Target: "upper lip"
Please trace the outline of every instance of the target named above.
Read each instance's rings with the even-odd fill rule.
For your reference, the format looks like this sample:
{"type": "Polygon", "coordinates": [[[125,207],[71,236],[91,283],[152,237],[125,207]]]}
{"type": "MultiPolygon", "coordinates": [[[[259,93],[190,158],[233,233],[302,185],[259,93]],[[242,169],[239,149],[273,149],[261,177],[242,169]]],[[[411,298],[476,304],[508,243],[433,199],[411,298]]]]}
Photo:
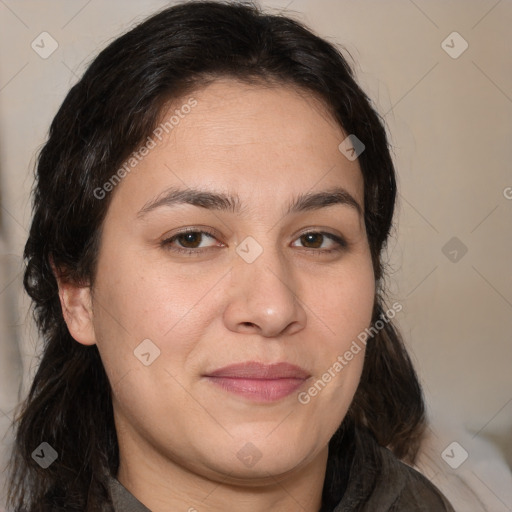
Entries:
{"type": "Polygon", "coordinates": [[[232,364],[216,370],[207,374],[206,376],[213,377],[226,377],[237,378],[260,379],[270,379],[293,378],[305,380],[311,376],[305,369],[289,363],[283,362],[269,364],[253,361],[247,361],[247,362],[232,364]]]}

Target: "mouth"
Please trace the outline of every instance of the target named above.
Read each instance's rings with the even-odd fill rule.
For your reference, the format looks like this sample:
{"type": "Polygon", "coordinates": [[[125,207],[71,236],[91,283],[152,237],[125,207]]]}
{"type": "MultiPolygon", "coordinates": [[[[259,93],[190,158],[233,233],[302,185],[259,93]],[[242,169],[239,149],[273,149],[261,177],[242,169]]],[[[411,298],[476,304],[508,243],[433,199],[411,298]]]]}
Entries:
{"type": "Polygon", "coordinates": [[[298,389],[311,375],[303,368],[284,362],[272,364],[266,364],[252,361],[230,365],[211,372],[203,376],[210,382],[228,392],[239,395],[254,401],[265,402],[271,402],[279,400],[289,395],[298,389]]]}

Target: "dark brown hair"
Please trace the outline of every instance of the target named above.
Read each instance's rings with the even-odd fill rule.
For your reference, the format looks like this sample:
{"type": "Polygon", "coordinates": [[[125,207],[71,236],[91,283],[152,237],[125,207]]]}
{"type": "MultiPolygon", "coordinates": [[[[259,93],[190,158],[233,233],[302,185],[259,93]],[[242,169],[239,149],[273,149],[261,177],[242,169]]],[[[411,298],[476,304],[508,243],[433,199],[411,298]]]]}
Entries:
{"type": "MultiPolygon", "coordinates": [[[[33,219],[24,254],[26,262],[24,286],[33,301],[35,318],[44,343],[41,360],[29,393],[15,420],[16,438],[12,461],[9,505],[16,511],[97,510],[109,501],[104,475],[117,475],[119,456],[112,407],[110,386],[96,346],[86,347],[73,340],[63,318],[53,266],[72,282],[93,285],[101,228],[112,193],[100,201],[94,191],[100,188],[153,131],[166,103],[223,76],[251,83],[266,82],[297,87],[322,100],[346,134],[355,134],[366,146],[359,159],[364,181],[365,224],[378,288],[373,315],[374,323],[384,313],[382,252],[391,229],[396,191],[395,174],[383,123],[354,78],[351,69],[339,50],[294,20],[281,15],[271,15],[250,4],[214,2],[186,2],[162,10],[114,41],[96,57],[78,83],[70,90],[51,125],[48,140],[39,154],[33,198],[33,219]],[[44,470],[30,456],[43,440],[59,451],[57,460],[44,470]]],[[[413,462],[425,422],[423,399],[418,379],[398,333],[390,320],[368,342],[361,381],[346,419],[359,428],[369,429],[379,444],[388,447],[400,458],[413,462]]]]}

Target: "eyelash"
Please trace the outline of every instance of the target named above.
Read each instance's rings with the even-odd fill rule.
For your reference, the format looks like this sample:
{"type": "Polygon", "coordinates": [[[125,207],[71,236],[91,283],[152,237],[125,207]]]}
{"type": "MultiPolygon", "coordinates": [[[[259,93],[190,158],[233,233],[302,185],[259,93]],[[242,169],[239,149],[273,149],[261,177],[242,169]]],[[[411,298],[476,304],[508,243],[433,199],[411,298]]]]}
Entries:
{"type": "Polygon", "coordinates": [[[188,228],[166,239],[161,242],[161,246],[173,252],[196,256],[200,255],[206,251],[214,248],[198,249],[191,249],[187,248],[171,247],[170,245],[174,240],[183,235],[190,233],[196,233],[205,234],[212,238],[216,238],[214,233],[205,229],[188,228]]]}
{"type": "MultiPolygon", "coordinates": [[[[172,236],[162,241],[160,245],[167,250],[188,255],[197,256],[202,254],[210,249],[215,249],[215,247],[211,247],[200,249],[195,249],[175,247],[171,247],[171,243],[181,236],[190,233],[205,234],[212,238],[216,238],[214,233],[205,229],[189,228],[172,236]]],[[[304,250],[317,255],[339,252],[347,248],[348,244],[343,238],[328,232],[320,231],[308,231],[299,235],[298,239],[309,234],[321,235],[338,244],[338,247],[334,249],[316,249],[304,247],[304,250]]]]}

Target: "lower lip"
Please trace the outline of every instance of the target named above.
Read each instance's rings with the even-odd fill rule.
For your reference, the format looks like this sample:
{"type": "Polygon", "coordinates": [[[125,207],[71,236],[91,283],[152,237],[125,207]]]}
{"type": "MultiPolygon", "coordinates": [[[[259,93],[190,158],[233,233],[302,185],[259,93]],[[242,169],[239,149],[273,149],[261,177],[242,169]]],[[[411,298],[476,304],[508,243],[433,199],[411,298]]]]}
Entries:
{"type": "Polygon", "coordinates": [[[294,378],[270,379],[255,379],[222,377],[212,377],[208,376],[207,379],[211,382],[230,392],[256,401],[269,402],[276,401],[289,395],[299,388],[304,383],[304,379],[294,378]]]}

